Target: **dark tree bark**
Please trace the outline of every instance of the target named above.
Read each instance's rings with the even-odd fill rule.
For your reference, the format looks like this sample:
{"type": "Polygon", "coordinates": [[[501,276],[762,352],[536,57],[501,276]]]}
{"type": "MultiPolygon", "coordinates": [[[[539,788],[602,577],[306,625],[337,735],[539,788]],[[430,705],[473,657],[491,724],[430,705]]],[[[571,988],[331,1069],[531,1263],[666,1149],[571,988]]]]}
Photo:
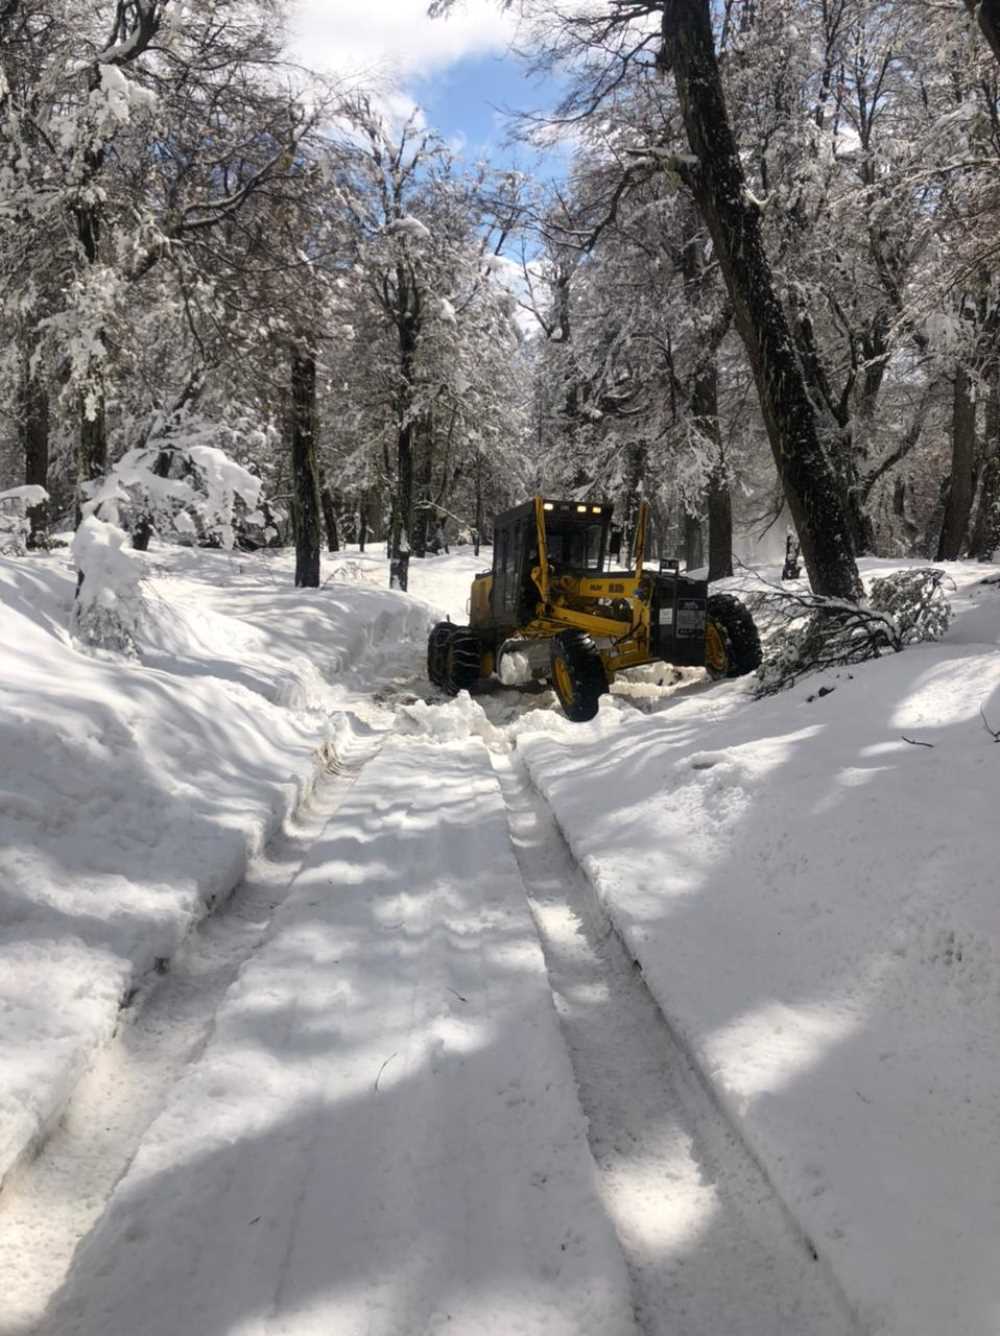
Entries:
{"type": "Polygon", "coordinates": [[[333,496],[328,486],[324,482],[321,487],[320,497],[328,552],[335,553],[340,550],[338,526],[333,496]]]}
{"type": "Polygon", "coordinates": [[[951,475],[936,556],[937,560],[957,560],[960,556],[967,536],[973,501],[976,442],[975,423],[976,412],[969,375],[963,366],[957,366],[955,375],[953,394],[951,475]]]}
{"type": "MultiPolygon", "coordinates": [[[[22,371],[21,392],[21,413],[23,425],[25,465],[24,476],[26,484],[48,488],[49,452],[49,398],[44,384],[36,377],[32,377],[26,361],[22,371]]],[[[44,503],[27,509],[30,530],[27,542],[29,548],[36,548],[44,545],[48,521],[48,504],[44,503]]]]}
{"type": "Polygon", "coordinates": [[[624,475],[625,493],[622,525],[625,551],[632,551],[638,519],[639,508],[645,489],[648,449],[646,441],[634,441],[626,445],[626,453],[624,475]]]}
{"type": "Polygon", "coordinates": [[[733,518],[731,494],[724,464],[710,476],[707,497],[708,509],[709,557],[708,581],[719,580],[733,575],[733,518]]]}
{"type": "Polygon", "coordinates": [[[359,518],[358,531],[359,551],[363,553],[365,549],[368,529],[367,512],[368,496],[367,491],[362,491],[359,507],[359,518]]]}
{"type": "Polygon", "coordinates": [[[734,309],[735,322],[748,355],[775,461],[796,527],[813,590],[824,595],[856,599],[862,592],[839,480],[821,440],[816,411],[810,401],[785,314],[777,296],[762,237],[759,209],[748,197],[744,173],[729,122],[715,49],[708,0],[667,0],[663,7],[661,64],[673,70],[690,148],[698,161],[683,173],[709,230],[734,309]]]}
{"type": "Polygon", "coordinates": [[[291,367],[291,417],[290,430],[293,478],[292,514],[296,551],[295,587],[318,587],[320,583],[321,513],[319,474],[316,452],[317,395],[316,390],[316,359],[313,349],[299,346],[293,349],[291,367]]]}
{"type": "Polygon", "coordinates": [[[432,486],[434,451],[433,432],[433,418],[428,415],[419,422],[418,439],[418,457],[415,468],[414,487],[415,501],[412,528],[411,544],[413,556],[426,557],[432,501],[432,486]]]}
{"type": "Polygon", "coordinates": [[[401,386],[400,417],[397,441],[396,482],[389,547],[390,565],[390,581],[393,587],[407,588],[409,558],[413,531],[413,498],[416,425],[413,416],[413,403],[417,346],[419,326],[418,320],[407,316],[399,324],[401,386]]]}
{"type": "Polygon", "coordinates": [[[340,550],[339,533],[334,495],[329,485],[324,468],[318,467],[318,474],[321,508],[328,552],[335,553],[340,550]]]}
{"type": "Polygon", "coordinates": [[[966,7],[971,15],[977,19],[980,29],[997,61],[1000,62],[1000,0],[965,0],[966,7]]]}
{"type": "Polygon", "coordinates": [[[704,538],[702,517],[684,507],[682,516],[684,539],[684,555],[685,565],[687,570],[699,569],[704,563],[704,538]]]}
{"type": "Polygon", "coordinates": [[[475,492],[475,521],[474,544],[474,556],[479,557],[482,538],[484,515],[484,504],[482,480],[482,453],[478,449],[476,455],[475,492]]]}

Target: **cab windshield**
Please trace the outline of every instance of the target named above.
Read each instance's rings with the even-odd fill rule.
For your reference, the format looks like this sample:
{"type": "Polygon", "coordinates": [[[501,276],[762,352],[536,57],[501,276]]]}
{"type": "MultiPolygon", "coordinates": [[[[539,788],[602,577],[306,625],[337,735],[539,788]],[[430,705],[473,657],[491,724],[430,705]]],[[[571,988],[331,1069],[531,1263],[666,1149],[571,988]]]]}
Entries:
{"type": "Polygon", "coordinates": [[[605,551],[605,538],[606,526],[602,523],[585,523],[556,524],[546,524],[546,541],[548,558],[555,566],[572,570],[600,572],[603,568],[605,551]]]}

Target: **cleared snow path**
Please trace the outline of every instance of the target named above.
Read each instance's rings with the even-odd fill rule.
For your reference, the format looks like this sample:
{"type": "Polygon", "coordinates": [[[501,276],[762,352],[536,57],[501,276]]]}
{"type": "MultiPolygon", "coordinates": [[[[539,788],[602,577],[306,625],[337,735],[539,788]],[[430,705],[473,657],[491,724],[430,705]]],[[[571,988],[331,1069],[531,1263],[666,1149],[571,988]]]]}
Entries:
{"type": "Polygon", "coordinates": [[[210,1034],[215,1013],[243,963],[258,949],[275,909],[285,898],[311,847],[338,808],[360,768],[378,744],[378,738],[351,748],[340,730],[341,758],[316,786],[312,798],[252,865],[251,873],[225,904],[195,929],[172,960],[166,976],[149,976],[122,1015],[115,1038],[97,1054],[40,1155],[11,1176],[0,1198],[0,1336],[20,1336],[34,1331],[47,1305],[68,1272],[74,1249],[96,1222],[112,1191],[187,1064],[200,1053],[210,1034]]]}
{"type": "Polygon", "coordinates": [[[505,796],[514,847],[541,938],[556,1003],[590,1129],[590,1144],[598,1165],[603,1199],[615,1224],[632,1275],[640,1324],[647,1336],[842,1336],[857,1331],[847,1306],[747,1152],[718,1111],[664,1021],[641,976],[596,903],[591,886],[573,858],[547,806],[516,755],[493,762],[505,796]]]}
{"type": "Polygon", "coordinates": [[[600,1202],[572,1072],[551,1003],[545,967],[510,844],[506,812],[486,750],[477,739],[389,744],[362,774],[310,852],[261,949],[248,961],[220,1007],[207,1048],[183,1075],[144,1138],[100,1221],[77,1253],[70,1276],[41,1326],[46,1336],[351,1336],[405,1336],[444,1331],[472,1336],[626,1336],[634,1331],[631,1290],[617,1238],[600,1202]]]}

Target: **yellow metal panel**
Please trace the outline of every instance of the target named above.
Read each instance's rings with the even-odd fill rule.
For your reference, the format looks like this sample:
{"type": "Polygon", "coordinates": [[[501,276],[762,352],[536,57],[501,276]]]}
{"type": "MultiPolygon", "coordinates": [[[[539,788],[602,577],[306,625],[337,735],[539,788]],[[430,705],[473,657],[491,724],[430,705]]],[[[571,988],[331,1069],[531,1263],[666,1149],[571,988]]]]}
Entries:
{"type": "Polygon", "coordinates": [[[470,623],[473,627],[489,624],[491,616],[490,598],[493,582],[492,574],[475,577],[471,588],[470,605],[470,623]]]}

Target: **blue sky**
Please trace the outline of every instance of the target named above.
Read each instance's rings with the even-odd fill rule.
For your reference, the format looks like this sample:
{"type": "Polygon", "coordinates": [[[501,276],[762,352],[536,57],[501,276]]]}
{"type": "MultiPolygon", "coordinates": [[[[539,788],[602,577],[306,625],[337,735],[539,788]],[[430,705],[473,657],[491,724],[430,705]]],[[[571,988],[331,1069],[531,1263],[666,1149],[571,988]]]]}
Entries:
{"type": "MultiPolygon", "coordinates": [[[[504,148],[505,128],[499,108],[531,110],[554,101],[554,84],[527,80],[523,66],[507,53],[515,31],[513,19],[492,0],[466,0],[448,20],[430,21],[426,16],[426,0],[372,0],[360,6],[356,0],[300,0],[293,34],[299,55],[305,64],[354,78],[365,84],[376,82],[387,90],[387,103],[400,117],[417,104],[423,108],[428,123],[447,139],[462,145],[464,154],[473,162],[484,155],[500,166],[514,162],[527,171],[536,165],[535,155],[523,148],[504,148]]],[[[561,173],[562,154],[548,154],[544,174],[561,173]]]]}
{"type": "Polygon", "coordinates": [[[448,139],[459,138],[465,145],[465,155],[472,161],[484,156],[497,163],[506,163],[514,159],[526,167],[536,156],[523,146],[505,147],[507,128],[504,111],[534,110],[552,101],[556,89],[552,82],[527,82],[522,66],[511,57],[504,55],[466,56],[430,75],[412,79],[408,91],[425,111],[428,122],[448,139]]]}

